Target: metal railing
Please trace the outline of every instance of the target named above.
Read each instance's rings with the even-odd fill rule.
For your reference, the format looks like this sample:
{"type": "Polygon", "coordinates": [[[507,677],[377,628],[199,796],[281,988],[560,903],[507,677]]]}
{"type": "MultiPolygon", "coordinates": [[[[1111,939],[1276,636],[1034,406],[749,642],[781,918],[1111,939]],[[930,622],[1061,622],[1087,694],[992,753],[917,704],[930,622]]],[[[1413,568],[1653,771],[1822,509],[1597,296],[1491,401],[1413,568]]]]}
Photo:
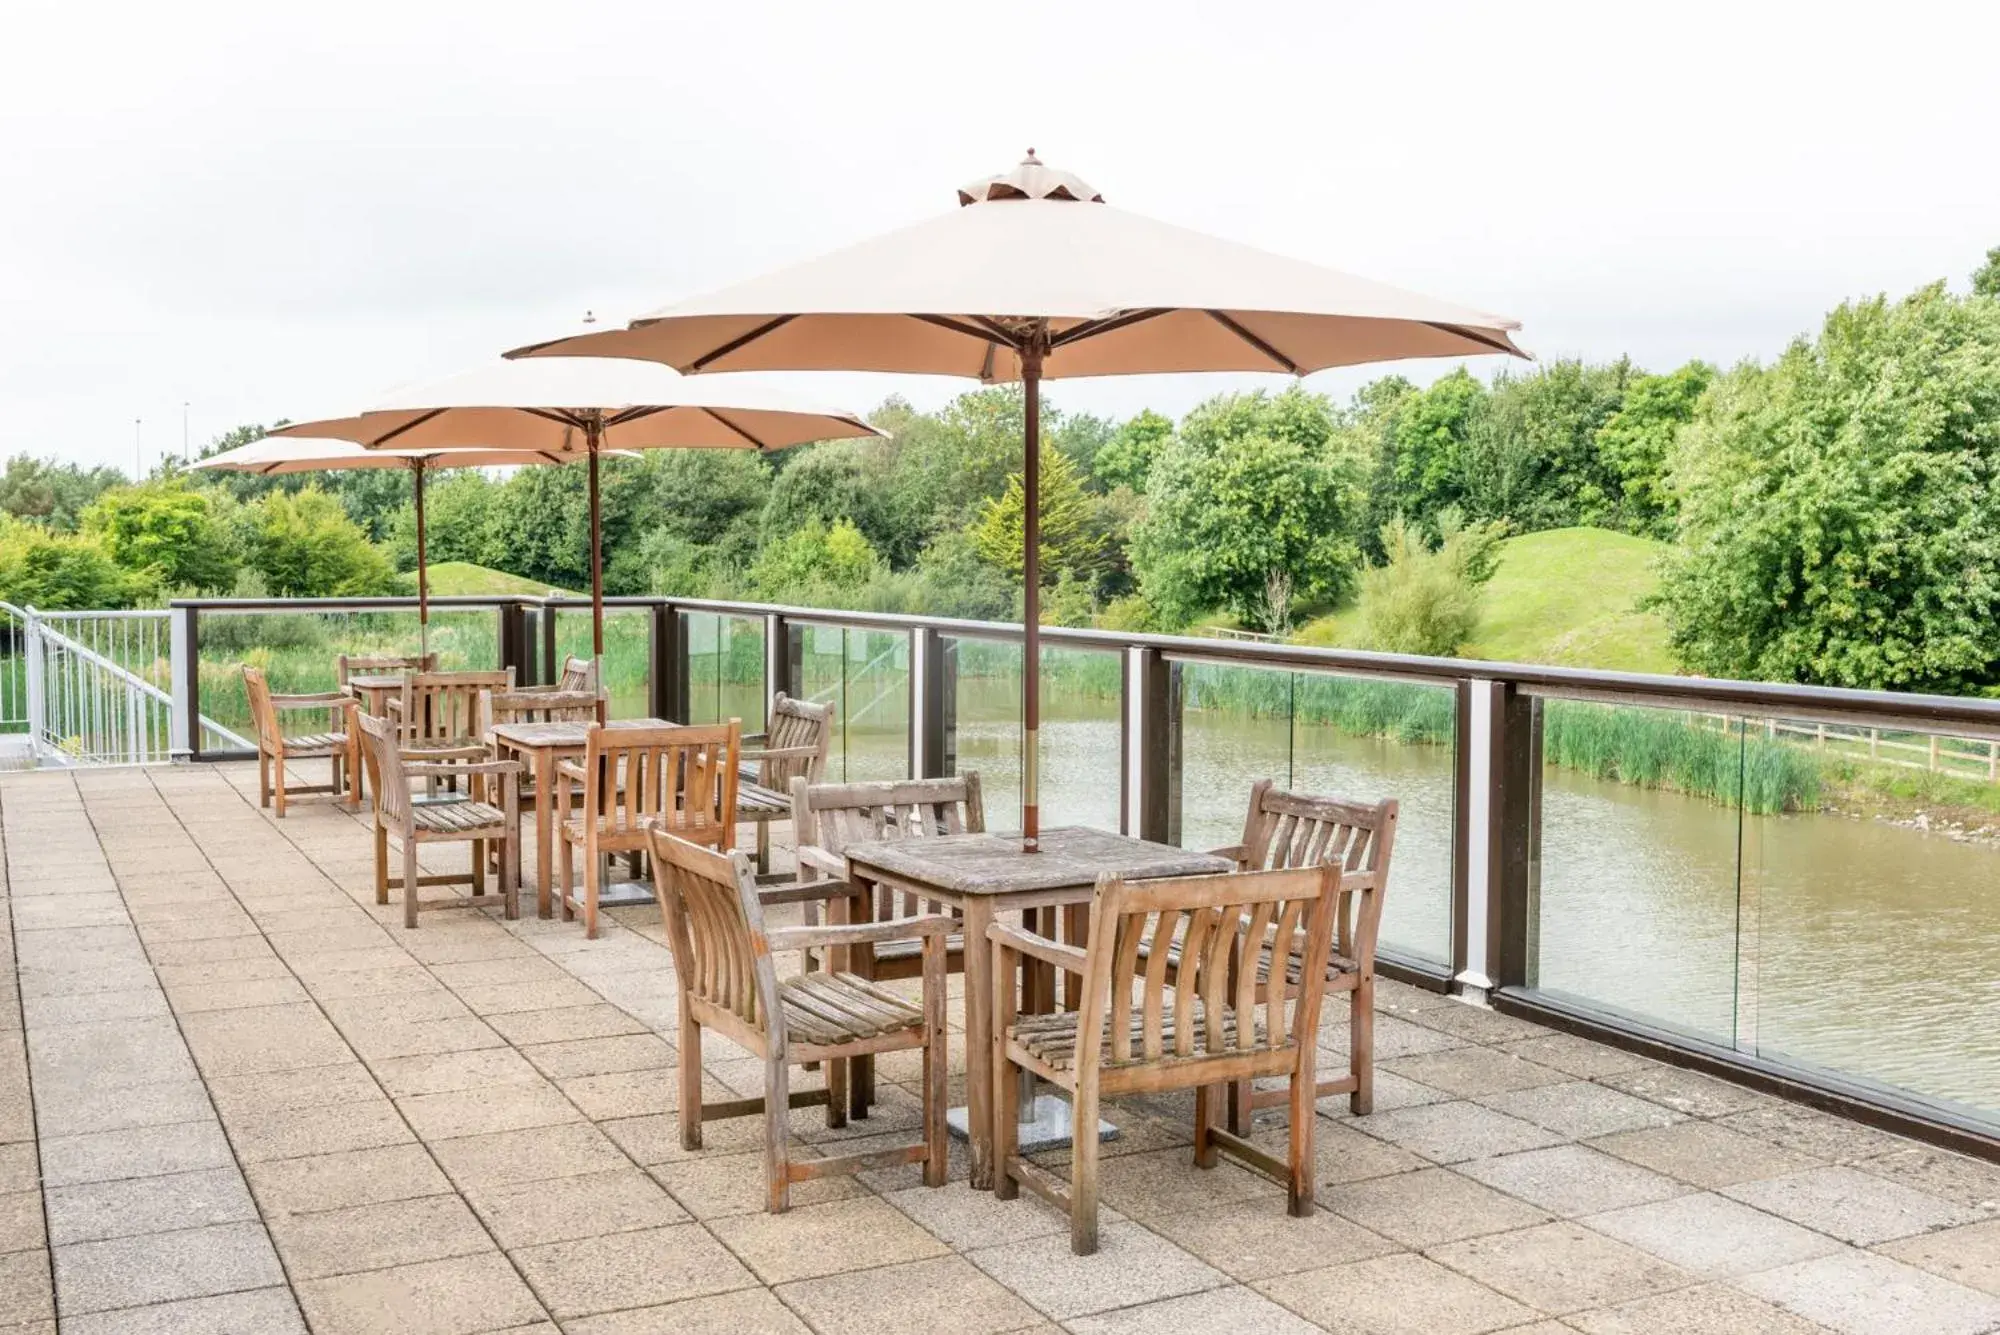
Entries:
{"type": "MultiPolygon", "coordinates": [[[[1985,756],[2000,737],[2000,701],[1391,655],[1273,643],[1049,627],[1044,630],[1044,784],[1074,777],[1071,818],[1163,841],[1204,841],[1239,818],[1251,776],[1360,797],[1401,796],[1405,810],[1381,958],[1385,975],[1484,997],[1493,1006],[2000,1158],[2000,1069],[1972,1096],[1937,1092],[1870,1050],[1844,1056],[1790,1037],[1800,1007],[1822,1005],[1784,963],[1790,944],[1808,935],[1840,951],[1841,905],[1824,914],[1786,899],[1814,876],[1751,864],[1800,828],[1773,814],[1791,799],[1754,797],[1760,767],[1867,765],[1866,746],[1817,755],[1787,739],[1825,723],[1830,735],[1941,738],[1942,752],[1985,756]],[[1685,951],[1715,965],[1690,991],[1720,997],[1711,1019],[1567,975],[1565,954],[1622,877],[1654,877],[1661,952],[1685,951]],[[1682,803],[1713,852],[1714,902],[1687,903],[1685,867],[1645,865],[1689,850],[1641,848],[1655,810],[1624,795],[1700,787],[1692,780],[1644,777],[1630,758],[1611,764],[1622,783],[1605,788],[1579,735],[1598,725],[1612,733],[1680,728],[1662,764],[1706,763],[1710,797],[1682,803]],[[1572,863],[1579,846],[1604,855],[1583,875],[1572,863]]],[[[774,691],[836,701],[844,723],[836,755],[851,776],[935,776],[977,766],[987,778],[989,824],[1008,826],[1007,766],[1018,766],[1017,693],[1021,637],[1018,625],[705,600],[613,598],[605,680],[618,712],[689,721],[738,713],[753,727],[774,691]]],[[[319,690],[331,681],[331,649],[382,651],[415,634],[409,599],[301,602],[186,601],[173,604],[169,651],[176,754],[222,760],[248,746],[202,717],[238,724],[236,663],[256,657],[280,690],[319,690]]],[[[589,605],[573,598],[435,598],[431,640],[450,666],[511,667],[521,683],[543,682],[584,637],[589,605]]],[[[1991,904],[1971,895],[1969,934],[1991,937],[2000,906],[2000,849],[1993,850],[1991,904]]],[[[1976,985],[1935,1032],[1981,1023],[1976,985]]],[[[1621,929],[1614,916],[1594,941],[1620,966],[1621,929]]],[[[1061,796],[1044,796],[1051,824],[1062,819],[1061,796]]]]}

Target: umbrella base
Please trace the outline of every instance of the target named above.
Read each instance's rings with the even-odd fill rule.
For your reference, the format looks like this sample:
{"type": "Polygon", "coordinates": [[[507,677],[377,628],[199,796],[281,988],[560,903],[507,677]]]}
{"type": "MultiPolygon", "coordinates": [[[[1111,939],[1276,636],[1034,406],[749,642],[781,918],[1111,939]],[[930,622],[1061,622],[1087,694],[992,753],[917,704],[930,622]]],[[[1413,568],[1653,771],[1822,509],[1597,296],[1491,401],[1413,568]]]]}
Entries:
{"type": "MultiPolygon", "coordinates": [[[[1022,1110],[1029,1115],[1020,1122],[1018,1129],[1019,1151],[1024,1154],[1041,1150],[1061,1148],[1072,1143],[1072,1113],[1070,1103],[1055,1093],[1042,1093],[1035,1098],[1031,1107],[1022,1110]]],[[[946,1120],[950,1134],[962,1140],[968,1139],[969,1109],[963,1106],[947,1109],[946,1120]]],[[[1097,1132],[1100,1143],[1115,1140],[1120,1133],[1117,1127],[1100,1119],[1097,1132]]]]}

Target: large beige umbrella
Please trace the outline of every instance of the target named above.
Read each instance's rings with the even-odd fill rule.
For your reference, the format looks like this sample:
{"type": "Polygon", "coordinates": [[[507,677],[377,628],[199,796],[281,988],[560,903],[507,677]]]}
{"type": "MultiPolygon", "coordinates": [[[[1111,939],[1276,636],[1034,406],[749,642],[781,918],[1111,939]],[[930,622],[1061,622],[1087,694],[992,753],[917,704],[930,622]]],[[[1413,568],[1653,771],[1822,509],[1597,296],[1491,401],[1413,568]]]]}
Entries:
{"type": "MultiPolygon", "coordinates": [[[[961,188],[958,210],[776,273],[663,308],[620,330],[599,331],[516,350],[508,356],[593,356],[653,359],[689,372],[772,370],[864,370],[961,375],[988,382],[1022,380],[1026,394],[1023,834],[1030,849],[1038,838],[1037,755],[1039,721],[1039,383],[1043,378],[1193,371],[1267,371],[1301,375],[1329,367],[1392,359],[1520,352],[1511,339],[1515,322],[1114,209],[1077,177],[1043,166],[1031,152],[1017,169],[961,188]]],[[[1238,184],[1210,173],[1222,189],[1238,184]]]]}
{"type": "Polygon", "coordinates": [[[438,467],[517,466],[574,462],[575,457],[552,452],[509,450],[368,450],[348,440],[269,436],[193,462],[189,468],[266,476],[354,469],[403,469],[411,473],[416,533],[420,651],[428,653],[428,600],[425,483],[427,472],[438,467]]]}
{"type": "Polygon", "coordinates": [[[272,434],[285,437],[331,437],[398,453],[479,451],[483,455],[514,454],[516,463],[578,458],[588,463],[593,656],[603,656],[602,535],[598,458],[607,451],[682,447],[775,450],[807,441],[880,435],[855,415],[803,402],[762,385],[686,377],[648,361],[588,358],[493,363],[452,377],[399,390],[355,416],[287,425],[272,434]]]}

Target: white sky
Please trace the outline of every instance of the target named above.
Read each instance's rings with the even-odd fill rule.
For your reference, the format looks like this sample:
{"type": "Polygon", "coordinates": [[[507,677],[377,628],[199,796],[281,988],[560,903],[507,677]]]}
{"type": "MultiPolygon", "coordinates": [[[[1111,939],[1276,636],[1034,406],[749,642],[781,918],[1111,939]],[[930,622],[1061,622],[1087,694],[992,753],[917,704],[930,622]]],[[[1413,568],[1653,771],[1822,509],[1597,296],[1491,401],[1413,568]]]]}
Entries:
{"type": "MultiPolygon", "coordinates": [[[[555,3],[103,4],[9,0],[0,50],[0,447],[131,467],[137,417],[147,459],[181,446],[183,402],[195,444],[238,422],[347,412],[398,382],[437,375],[571,327],[585,309],[620,318],[952,207],[957,183],[1008,167],[1028,144],[1135,210],[1522,320],[1522,342],[1542,355],[1631,356],[1648,366],[1771,355],[1843,297],[1964,278],[1999,237],[2000,5],[1695,4],[1089,3],[555,3]]],[[[1231,382],[1214,376],[1063,382],[1050,390],[1060,406],[1122,415],[1149,404],[1175,414],[1231,382]]],[[[893,390],[932,407],[966,382],[848,375],[800,383],[863,410],[893,390]]],[[[1314,376],[1312,385],[1342,394],[1375,369],[1314,376]]]]}

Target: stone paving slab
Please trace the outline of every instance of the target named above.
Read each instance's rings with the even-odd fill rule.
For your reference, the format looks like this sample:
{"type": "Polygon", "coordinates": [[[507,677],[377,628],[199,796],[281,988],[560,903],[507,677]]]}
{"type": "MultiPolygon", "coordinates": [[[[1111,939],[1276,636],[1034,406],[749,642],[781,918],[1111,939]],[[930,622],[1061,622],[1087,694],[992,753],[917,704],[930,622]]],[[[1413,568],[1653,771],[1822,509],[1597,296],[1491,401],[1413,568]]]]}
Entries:
{"type": "MultiPolygon", "coordinates": [[[[2000,1169],[1428,992],[1381,985],[1377,1112],[1361,1119],[1327,1099],[1315,1132],[1319,1212],[1292,1220],[1275,1186],[1236,1167],[1192,1167],[1190,1099],[1160,1095],[1106,1106],[1125,1135],[1105,1150],[1100,1255],[1074,1258],[1063,1217],[1033,1198],[1006,1203],[968,1189],[961,1146],[945,1189],[925,1189],[910,1166],[802,1184],[786,1217],[763,1214],[761,1131],[753,1120],[709,1124],[701,1152],[679,1147],[677,991],[656,910],[614,910],[596,943],[562,921],[502,920],[494,902],[402,929],[399,905],[375,905],[367,821],[332,802],[298,801],[283,823],[256,807],[253,766],[13,774],[0,779],[6,902],[0,956],[0,1335],[85,1335],[577,1335],[1012,1332],[1429,1335],[1956,1333],[2000,1332],[2000,1169]]],[[[920,1064],[883,1059],[876,1115],[836,1132],[802,1109],[792,1125],[802,1154],[898,1144],[917,1122],[920,1064]]],[[[703,1078],[712,1098],[756,1094],[762,1068],[729,1043],[709,1040],[703,1078]]],[[[1330,1066],[1347,1051],[1345,1007],[1330,1004],[1319,1043],[1330,1066]]],[[[1259,1113],[1255,1141],[1282,1149],[1282,1112],[1259,1113]]],[[[463,849],[426,849],[427,870],[462,866],[463,849]]]]}

